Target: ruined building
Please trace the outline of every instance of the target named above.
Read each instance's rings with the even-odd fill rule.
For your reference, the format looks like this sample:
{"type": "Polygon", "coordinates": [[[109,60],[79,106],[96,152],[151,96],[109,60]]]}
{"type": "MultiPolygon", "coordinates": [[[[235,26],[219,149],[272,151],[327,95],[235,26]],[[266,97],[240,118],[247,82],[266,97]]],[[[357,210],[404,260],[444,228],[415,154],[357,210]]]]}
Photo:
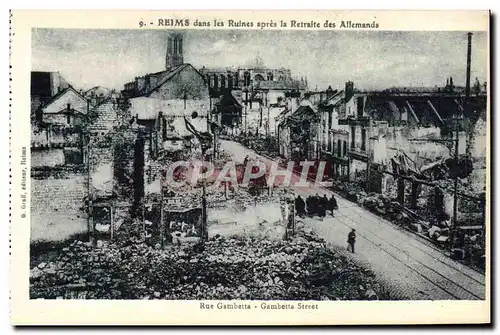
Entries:
{"type": "Polygon", "coordinates": [[[178,33],[168,34],[166,53],[166,68],[158,72],[136,77],[134,81],[126,84],[122,92],[123,96],[127,98],[132,125],[137,133],[137,137],[135,145],[134,180],[134,196],[136,204],[144,202],[144,198],[158,194],[162,188],[160,184],[160,171],[165,159],[181,159],[200,151],[201,145],[187,128],[185,120],[189,122],[197,132],[205,134],[212,138],[212,146],[216,143],[213,133],[213,127],[209,89],[204,75],[191,65],[183,62],[184,43],[182,35],[178,33]]]}
{"type": "Polygon", "coordinates": [[[220,99],[216,111],[219,115],[222,125],[229,127],[237,127],[255,132],[258,128],[263,128],[264,119],[267,118],[267,109],[277,105],[291,92],[302,94],[307,90],[307,79],[296,80],[289,69],[283,68],[270,68],[266,66],[261,58],[258,56],[247,64],[236,67],[218,68],[201,68],[200,72],[204,75],[209,87],[211,98],[220,99]],[[247,111],[250,121],[243,119],[243,109],[247,111]]]}

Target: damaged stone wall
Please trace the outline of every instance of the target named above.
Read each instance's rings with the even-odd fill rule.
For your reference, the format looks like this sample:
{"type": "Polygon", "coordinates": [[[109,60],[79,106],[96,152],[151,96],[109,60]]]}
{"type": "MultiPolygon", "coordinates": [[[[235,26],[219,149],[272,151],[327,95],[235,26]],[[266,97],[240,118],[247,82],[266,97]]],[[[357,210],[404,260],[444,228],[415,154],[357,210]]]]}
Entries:
{"type": "Polygon", "coordinates": [[[114,137],[113,150],[113,172],[115,180],[115,184],[114,188],[117,195],[121,200],[132,200],[133,190],[134,163],[135,159],[134,154],[134,147],[136,135],[130,128],[120,130],[114,137]]]}
{"type": "Polygon", "coordinates": [[[103,197],[110,196],[113,192],[113,150],[110,142],[109,145],[92,148],[90,152],[90,163],[91,183],[92,187],[91,191],[94,197],[103,197]]]}
{"type": "Polygon", "coordinates": [[[486,192],[487,170],[488,138],[487,133],[488,125],[485,118],[481,117],[477,121],[470,138],[470,152],[473,162],[474,169],[468,180],[471,190],[476,193],[486,192]]]}
{"type": "Polygon", "coordinates": [[[350,176],[351,180],[361,179],[364,178],[365,183],[366,181],[366,170],[367,166],[366,162],[359,161],[355,159],[351,160],[350,169],[350,176]]]}
{"type": "Polygon", "coordinates": [[[289,127],[280,127],[279,132],[279,152],[282,157],[287,159],[291,157],[291,151],[292,149],[290,145],[290,131],[289,127]]]}
{"type": "Polygon", "coordinates": [[[113,127],[117,126],[119,123],[118,115],[120,114],[120,110],[117,103],[114,100],[105,102],[100,104],[92,109],[91,113],[96,115],[96,118],[92,122],[89,128],[90,131],[94,133],[99,133],[103,135],[113,129],[113,127]]]}
{"type": "Polygon", "coordinates": [[[153,98],[158,98],[164,100],[179,99],[183,99],[184,95],[186,95],[188,99],[204,100],[208,103],[206,105],[208,108],[209,93],[208,88],[202,76],[192,66],[186,66],[184,69],[161,85],[158,89],[152,92],[150,96],[153,98]]]}
{"type": "Polygon", "coordinates": [[[441,138],[441,134],[440,129],[436,127],[420,128],[392,127],[388,129],[386,137],[388,152],[389,153],[388,157],[389,159],[397,155],[398,150],[404,151],[411,158],[422,163],[436,160],[442,158],[450,157],[450,151],[446,146],[440,143],[419,141],[411,141],[408,139],[429,139],[429,140],[441,138]]]}
{"type": "Polygon", "coordinates": [[[31,185],[31,242],[48,242],[63,241],[77,234],[85,233],[87,230],[87,214],[85,210],[85,201],[88,189],[87,174],[83,172],[77,172],[61,169],[44,171],[44,176],[36,172],[32,172],[31,185]]]}
{"type": "Polygon", "coordinates": [[[52,148],[48,149],[43,149],[31,150],[31,167],[41,167],[45,166],[52,167],[63,165],[65,164],[65,157],[63,148],[52,148]]]}

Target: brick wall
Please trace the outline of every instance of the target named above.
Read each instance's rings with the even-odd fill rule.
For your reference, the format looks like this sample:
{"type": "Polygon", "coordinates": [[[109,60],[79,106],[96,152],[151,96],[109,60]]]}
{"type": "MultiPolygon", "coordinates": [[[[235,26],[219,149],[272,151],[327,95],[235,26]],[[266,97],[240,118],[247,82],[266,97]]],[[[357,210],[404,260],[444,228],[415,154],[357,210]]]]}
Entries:
{"type": "Polygon", "coordinates": [[[155,159],[150,155],[150,148],[151,148],[149,140],[145,140],[144,157],[145,164],[144,169],[144,176],[145,188],[148,189],[148,185],[154,183],[158,179],[159,181],[159,172],[161,168],[161,164],[155,159]]]}
{"type": "Polygon", "coordinates": [[[160,87],[158,91],[153,92],[151,95],[152,98],[158,98],[164,100],[183,99],[185,94],[190,101],[191,99],[198,100],[208,100],[209,96],[208,88],[202,76],[192,67],[188,66],[160,87]]]}
{"type": "Polygon", "coordinates": [[[58,176],[52,176],[45,179],[31,178],[31,242],[46,241],[61,241],[70,238],[73,234],[85,233],[87,230],[87,215],[84,210],[85,205],[84,201],[87,195],[87,179],[85,173],[80,173],[68,172],[58,176]]]}
{"type": "Polygon", "coordinates": [[[31,99],[31,115],[34,116],[35,111],[41,106],[42,102],[41,98],[40,97],[35,95],[34,97],[32,94],[31,99]]]}
{"type": "Polygon", "coordinates": [[[31,167],[53,167],[65,164],[65,159],[64,150],[61,148],[49,148],[51,149],[37,150],[31,150],[31,167]]]}
{"type": "Polygon", "coordinates": [[[97,118],[94,120],[90,126],[90,132],[97,132],[103,134],[103,133],[111,130],[114,126],[118,125],[118,107],[116,103],[112,101],[108,101],[99,105],[92,110],[97,114],[97,118]]]}
{"type": "Polygon", "coordinates": [[[43,115],[43,121],[50,124],[64,126],[78,126],[83,124],[84,123],[82,114],[72,113],[70,114],[68,120],[68,115],[65,113],[49,114],[47,113],[43,115]]]}
{"type": "Polygon", "coordinates": [[[90,152],[90,165],[92,189],[94,196],[110,196],[113,190],[113,151],[111,146],[109,147],[94,147],[90,152]]]}

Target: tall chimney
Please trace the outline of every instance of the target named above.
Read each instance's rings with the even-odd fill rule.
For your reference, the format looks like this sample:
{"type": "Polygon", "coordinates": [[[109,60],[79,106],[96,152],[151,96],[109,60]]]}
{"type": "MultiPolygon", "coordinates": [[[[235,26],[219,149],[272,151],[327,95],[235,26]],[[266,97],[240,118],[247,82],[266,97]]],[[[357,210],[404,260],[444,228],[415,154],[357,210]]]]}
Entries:
{"type": "Polygon", "coordinates": [[[470,84],[471,64],[471,48],[472,38],[472,34],[470,31],[468,34],[467,57],[467,61],[466,78],[466,86],[465,90],[466,98],[469,98],[470,94],[470,84]]]}

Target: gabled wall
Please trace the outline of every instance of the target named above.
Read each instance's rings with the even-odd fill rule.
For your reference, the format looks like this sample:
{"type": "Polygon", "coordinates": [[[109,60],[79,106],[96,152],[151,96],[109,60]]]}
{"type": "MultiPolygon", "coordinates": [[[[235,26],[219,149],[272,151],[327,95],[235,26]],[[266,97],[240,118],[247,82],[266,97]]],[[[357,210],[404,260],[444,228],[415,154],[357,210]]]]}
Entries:
{"type": "Polygon", "coordinates": [[[150,97],[163,100],[184,99],[184,95],[186,92],[186,98],[190,100],[204,100],[209,101],[209,94],[208,87],[200,73],[190,66],[185,66],[180,72],[167,81],[157,90],[151,93],[150,97]]]}
{"type": "Polygon", "coordinates": [[[84,98],[74,91],[70,89],[47,106],[43,108],[43,112],[44,116],[47,114],[57,113],[67,109],[67,105],[70,104],[70,109],[74,109],[85,115],[87,114],[88,109],[87,102],[84,98]]]}

